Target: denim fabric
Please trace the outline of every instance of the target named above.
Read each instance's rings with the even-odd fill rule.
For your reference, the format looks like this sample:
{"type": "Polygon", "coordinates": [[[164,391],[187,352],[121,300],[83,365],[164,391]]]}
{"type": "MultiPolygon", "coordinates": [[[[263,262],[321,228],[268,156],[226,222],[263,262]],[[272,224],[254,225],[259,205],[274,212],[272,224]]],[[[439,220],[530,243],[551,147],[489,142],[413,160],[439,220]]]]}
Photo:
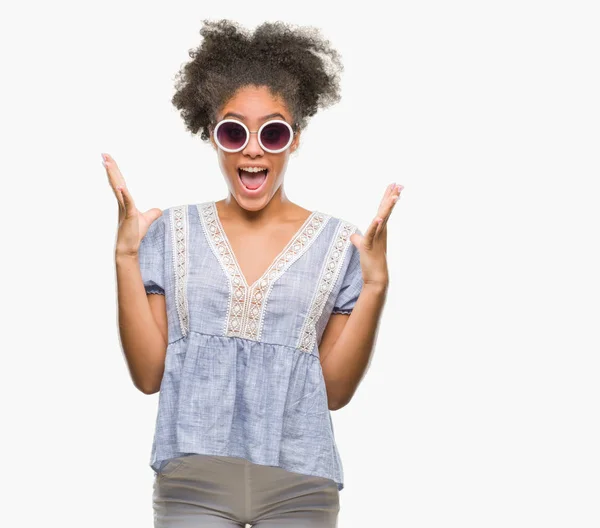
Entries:
{"type": "Polygon", "coordinates": [[[150,227],[140,246],[139,261],[146,292],[165,295],[168,320],[168,345],[159,401],[150,465],[157,475],[169,460],[189,454],[242,457],[256,464],[275,466],[294,472],[331,479],[343,490],[343,469],[336,443],[319,356],[319,344],[331,313],[351,313],[363,285],[359,254],[348,238],[354,232],[362,233],[353,224],[316,210],[261,277],[251,285],[246,284],[218,217],[215,202],[169,207],[150,227]]]}

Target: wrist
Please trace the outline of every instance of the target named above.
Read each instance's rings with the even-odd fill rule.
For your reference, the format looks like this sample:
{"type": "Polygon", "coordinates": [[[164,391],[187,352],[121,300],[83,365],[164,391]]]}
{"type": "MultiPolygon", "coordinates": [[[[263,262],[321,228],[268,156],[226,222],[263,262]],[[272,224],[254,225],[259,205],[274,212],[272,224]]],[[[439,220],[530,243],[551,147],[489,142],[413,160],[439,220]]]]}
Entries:
{"type": "Polygon", "coordinates": [[[370,281],[363,284],[363,289],[374,293],[382,295],[386,293],[389,285],[389,281],[385,280],[386,281],[378,281],[374,282],[370,281]]]}
{"type": "Polygon", "coordinates": [[[121,261],[124,262],[138,261],[138,254],[137,252],[125,251],[115,250],[115,259],[117,263],[121,261]]]}

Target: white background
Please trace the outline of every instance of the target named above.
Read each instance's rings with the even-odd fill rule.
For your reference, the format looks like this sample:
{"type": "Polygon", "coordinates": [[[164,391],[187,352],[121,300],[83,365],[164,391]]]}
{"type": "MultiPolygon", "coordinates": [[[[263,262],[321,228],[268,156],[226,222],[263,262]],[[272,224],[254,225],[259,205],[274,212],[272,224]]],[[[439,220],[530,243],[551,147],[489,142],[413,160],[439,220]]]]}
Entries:
{"type": "Polygon", "coordinates": [[[6,526],[151,527],[153,471],[148,467],[158,396],[138,393],[129,377],[118,337],[114,254],[118,209],[99,156],[106,151],[116,159],[141,210],[224,198],[227,191],[212,149],[188,133],[171,102],[174,75],[198,43],[202,19],[232,18],[251,28],[267,19],[319,27],[341,53],[345,67],[341,103],[314,116],[286,173],[286,192],[296,203],[350,220],[364,230],[373,217],[386,186],[394,180],[406,186],[387,227],[391,283],[371,367],[350,405],[332,414],[347,487],[340,494],[339,527],[386,526],[413,528],[599,527],[600,523],[599,335],[600,291],[598,247],[600,103],[598,15],[593,2],[550,1],[362,3],[303,2],[29,2],[3,9],[0,24],[2,63],[3,298],[2,437],[3,522],[6,526]]]}

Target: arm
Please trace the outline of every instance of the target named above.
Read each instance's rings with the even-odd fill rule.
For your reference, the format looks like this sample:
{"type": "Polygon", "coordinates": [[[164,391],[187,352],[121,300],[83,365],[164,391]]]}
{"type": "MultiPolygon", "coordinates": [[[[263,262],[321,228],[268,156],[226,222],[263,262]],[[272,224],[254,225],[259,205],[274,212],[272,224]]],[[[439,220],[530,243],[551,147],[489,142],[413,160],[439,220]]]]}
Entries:
{"type": "Polygon", "coordinates": [[[131,377],[136,387],[145,394],[152,394],[158,392],[163,375],[167,344],[167,319],[165,301],[165,296],[158,294],[146,294],[140,270],[138,255],[122,255],[116,254],[116,261],[118,300],[118,312],[119,330],[123,349],[131,377]]]}
{"type": "Polygon", "coordinates": [[[387,285],[365,284],[362,289],[351,314],[332,314],[322,337],[320,348],[321,363],[326,384],[330,410],[338,410],[349,403],[365,373],[370,363],[378,329],[379,323],[387,292],[387,285]]]}
{"type": "Polygon", "coordinates": [[[341,289],[335,302],[333,312],[352,312],[348,315],[332,313],[324,331],[319,348],[322,369],[327,389],[330,410],[337,410],[348,404],[367,370],[376,339],[379,322],[387,293],[389,278],[386,253],[387,243],[387,222],[404,186],[393,184],[387,187],[375,218],[371,223],[364,236],[358,231],[349,237],[353,245],[349,266],[341,289]],[[358,254],[360,266],[356,265],[358,254]]]}
{"type": "Polygon", "coordinates": [[[168,342],[168,329],[164,290],[164,280],[163,259],[165,230],[163,212],[156,207],[143,214],[137,209],[114,158],[102,152],[102,162],[108,176],[109,184],[113,190],[117,199],[119,208],[119,225],[115,250],[119,331],[123,350],[134,385],[144,394],[151,394],[159,390],[163,374],[168,342]]]}

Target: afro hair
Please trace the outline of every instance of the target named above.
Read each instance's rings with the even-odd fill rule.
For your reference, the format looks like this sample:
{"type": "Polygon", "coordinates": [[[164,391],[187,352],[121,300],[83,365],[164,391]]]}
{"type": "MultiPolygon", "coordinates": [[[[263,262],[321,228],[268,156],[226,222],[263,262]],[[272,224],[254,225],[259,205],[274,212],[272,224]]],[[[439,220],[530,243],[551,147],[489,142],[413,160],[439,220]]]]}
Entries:
{"type": "Polygon", "coordinates": [[[212,21],[204,20],[200,31],[203,41],[196,49],[189,50],[190,61],[184,64],[175,77],[175,92],[171,102],[178,109],[187,129],[193,134],[201,133],[201,140],[208,140],[219,109],[243,86],[267,86],[274,95],[281,97],[288,107],[293,117],[295,130],[304,129],[309,118],[321,108],[325,108],[340,101],[340,75],[343,70],[339,54],[321,34],[318,28],[293,26],[282,22],[265,22],[251,32],[228,20],[212,21]]]}

